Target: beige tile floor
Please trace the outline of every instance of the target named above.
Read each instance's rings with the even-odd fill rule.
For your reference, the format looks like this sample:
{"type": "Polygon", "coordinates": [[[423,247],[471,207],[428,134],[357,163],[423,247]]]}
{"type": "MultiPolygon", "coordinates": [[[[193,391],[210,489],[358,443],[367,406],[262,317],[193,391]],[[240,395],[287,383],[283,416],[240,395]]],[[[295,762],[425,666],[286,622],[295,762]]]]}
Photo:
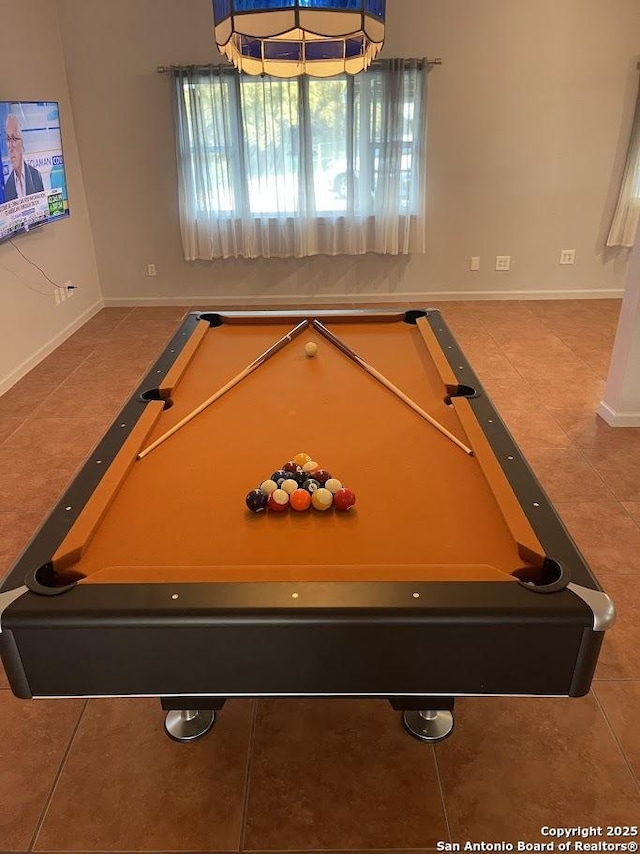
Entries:
{"type": "MultiPolygon", "coordinates": [[[[471,699],[458,701],[454,737],[434,748],[407,738],[395,714],[384,702],[326,701],[230,702],[209,737],[191,746],[177,745],[164,737],[159,703],[150,700],[56,701],[21,702],[13,697],[0,670],[0,852],[225,851],[432,851],[439,841],[539,841],[541,825],[634,824],[640,820],[640,459],[640,429],[611,429],[594,415],[603,388],[619,310],[618,301],[445,303],[439,306],[577,542],[619,607],[619,621],[606,639],[591,695],[583,699],[471,699]]],[[[10,566],[188,309],[184,308],[105,309],[0,399],[0,574],[10,566]]]]}

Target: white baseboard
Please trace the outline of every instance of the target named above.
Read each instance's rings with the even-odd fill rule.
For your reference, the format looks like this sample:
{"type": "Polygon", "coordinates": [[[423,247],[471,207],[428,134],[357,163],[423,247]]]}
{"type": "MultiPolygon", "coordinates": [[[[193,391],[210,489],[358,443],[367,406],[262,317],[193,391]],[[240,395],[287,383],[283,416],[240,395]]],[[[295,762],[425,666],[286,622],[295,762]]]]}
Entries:
{"type": "Polygon", "coordinates": [[[606,423],[613,427],[640,427],[640,412],[617,412],[610,407],[603,401],[598,405],[597,413],[606,423]]]}
{"type": "Polygon", "coordinates": [[[6,392],[31,370],[49,355],[92,317],[102,309],[104,304],[102,300],[99,300],[46,344],[40,348],[30,357],[6,376],[0,380],[0,396],[6,392]]]}
{"type": "Polygon", "coordinates": [[[338,304],[383,303],[393,304],[406,303],[428,306],[431,302],[503,300],[574,300],[597,299],[622,299],[625,292],[621,289],[557,291],[547,290],[529,291],[432,291],[416,293],[361,293],[319,294],[311,295],[302,293],[269,295],[253,294],[242,294],[222,296],[211,295],[203,296],[194,295],[121,297],[105,297],[104,302],[105,307],[156,306],[182,305],[195,307],[216,305],[221,308],[247,303],[253,305],[295,305],[300,303],[309,305],[334,303],[338,304]]]}

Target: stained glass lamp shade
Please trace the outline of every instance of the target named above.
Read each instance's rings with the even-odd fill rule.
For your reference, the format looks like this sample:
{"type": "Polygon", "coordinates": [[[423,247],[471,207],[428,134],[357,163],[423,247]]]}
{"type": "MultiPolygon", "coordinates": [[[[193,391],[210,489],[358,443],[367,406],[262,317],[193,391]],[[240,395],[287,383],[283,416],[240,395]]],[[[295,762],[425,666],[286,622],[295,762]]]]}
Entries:
{"type": "Polygon", "coordinates": [[[264,74],[285,78],[306,74],[317,77],[329,77],[343,73],[356,74],[366,68],[381,50],[384,40],[385,0],[213,0],[215,39],[219,50],[242,72],[255,75],[264,74]]]}

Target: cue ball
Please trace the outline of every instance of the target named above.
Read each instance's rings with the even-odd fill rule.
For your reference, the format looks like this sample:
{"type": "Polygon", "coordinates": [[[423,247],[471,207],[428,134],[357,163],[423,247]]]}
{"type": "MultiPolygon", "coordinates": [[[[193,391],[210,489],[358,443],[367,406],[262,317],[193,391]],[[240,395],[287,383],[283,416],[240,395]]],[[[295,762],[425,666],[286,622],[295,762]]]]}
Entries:
{"type": "Polygon", "coordinates": [[[305,353],[309,358],[313,358],[317,354],[318,350],[318,345],[313,342],[309,342],[305,344],[305,353]]]}

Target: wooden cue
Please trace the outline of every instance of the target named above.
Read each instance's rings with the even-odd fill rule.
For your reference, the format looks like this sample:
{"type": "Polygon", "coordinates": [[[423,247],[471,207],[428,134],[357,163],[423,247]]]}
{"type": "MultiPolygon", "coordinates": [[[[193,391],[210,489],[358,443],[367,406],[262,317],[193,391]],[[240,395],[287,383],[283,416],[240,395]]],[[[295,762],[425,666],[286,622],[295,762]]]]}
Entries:
{"type": "Polygon", "coordinates": [[[393,393],[419,415],[442,433],[468,455],[473,456],[473,451],[463,443],[436,420],[374,368],[359,356],[340,339],[332,333],[318,320],[314,320],[312,326],[335,346],[393,393]]]}
{"type": "Polygon", "coordinates": [[[165,433],[138,454],[137,459],[141,460],[171,436],[179,430],[245,378],[301,333],[309,324],[309,320],[304,320],[292,330],[280,339],[259,356],[249,365],[190,413],[184,417],[165,433]]]}

